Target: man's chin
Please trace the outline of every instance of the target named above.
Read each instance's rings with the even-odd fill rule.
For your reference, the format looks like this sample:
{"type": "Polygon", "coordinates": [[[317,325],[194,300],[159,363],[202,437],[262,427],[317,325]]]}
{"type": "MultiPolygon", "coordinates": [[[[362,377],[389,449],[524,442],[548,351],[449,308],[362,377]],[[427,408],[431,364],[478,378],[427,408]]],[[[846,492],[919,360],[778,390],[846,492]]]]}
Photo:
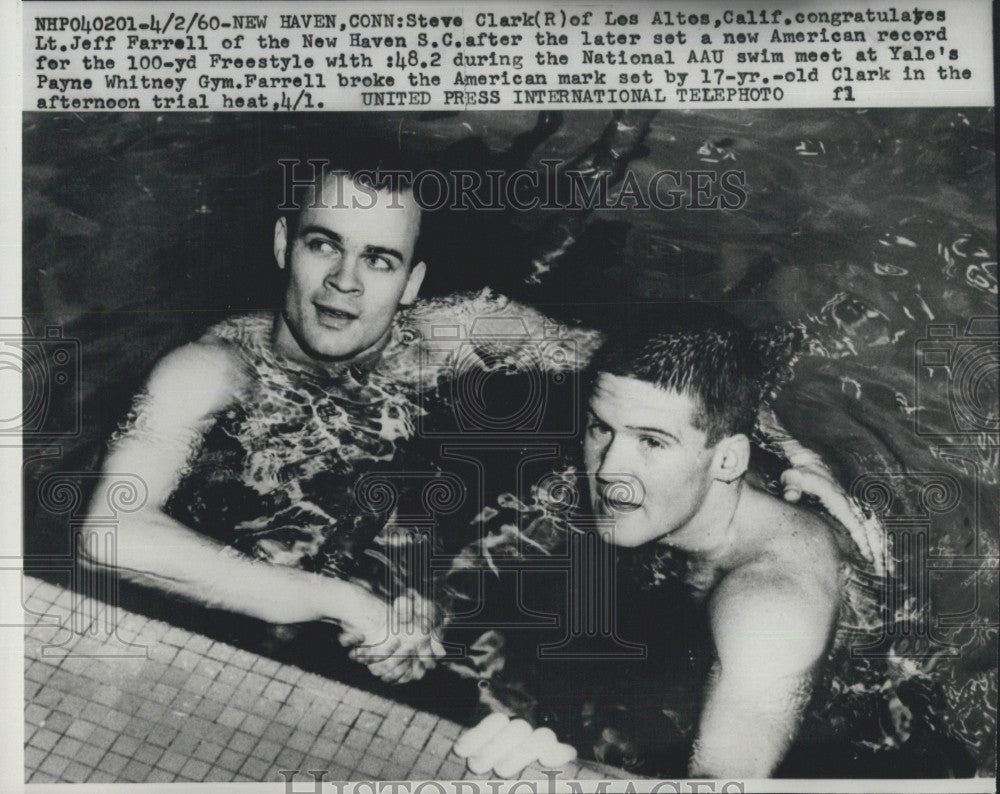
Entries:
{"type": "Polygon", "coordinates": [[[611,534],[610,543],[615,546],[621,548],[636,548],[649,542],[649,540],[644,538],[633,538],[625,534],[616,531],[611,534]]]}
{"type": "Polygon", "coordinates": [[[608,539],[611,544],[623,548],[635,548],[646,544],[656,539],[648,528],[641,525],[637,526],[630,522],[628,516],[612,513],[604,516],[613,520],[613,524],[608,539]]]}
{"type": "Polygon", "coordinates": [[[348,322],[344,328],[328,327],[313,317],[306,316],[296,322],[282,314],[283,325],[287,330],[289,340],[282,351],[286,356],[298,360],[320,364],[343,362],[350,361],[366,349],[358,338],[360,329],[354,324],[358,321],[348,322]]]}
{"type": "Polygon", "coordinates": [[[308,339],[308,352],[319,359],[334,362],[340,360],[349,360],[363,352],[365,347],[359,339],[355,329],[350,324],[343,328],[334,328],[318,325],[308,339]]]}

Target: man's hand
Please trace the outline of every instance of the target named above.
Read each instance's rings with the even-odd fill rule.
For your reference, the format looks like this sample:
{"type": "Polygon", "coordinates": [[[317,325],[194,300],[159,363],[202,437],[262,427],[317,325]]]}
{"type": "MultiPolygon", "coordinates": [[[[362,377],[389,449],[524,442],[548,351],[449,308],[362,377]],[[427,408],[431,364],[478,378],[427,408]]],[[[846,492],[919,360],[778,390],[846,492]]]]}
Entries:
{"type": "Polygon", "coordinates": [[[804,492],[815,496],[832,516],[846,528],[861,555],[872,564],[877,574],[884,575],[892,570],[892,561],[885,534],[877,519],[866,517],[856,503],[845,493],[830,470],[818,454],[796,441],[781,424],[773,410],[765,406],[758,414],[758,427],[769,445],[778,448],[791,467],[783,473],[781,478],[785,499],[790,502],[798,502],[804,492]]]}
{"type": "Polygon", "coordinates": [[[339,642],[345,646],[356,646],[349,654],[352,659],[366,665],[373,674],[386,682],[399,684],[422,678],[427,670],[436,666],[437,659],[445,654],[444,647],[434,635],[433,606],[411,591],[395,599],[391,607],[375,596],[369,596],[362,610],[363,616],[358,624],[346,625],[339,642]]]}
{"type": "Polygon", "coordinates": [[[552,769],[564,766],[576,757],[576,750],[571,745],[560,743],[552,730],[548,728],[533,729],[529,723],[522,719],[512,719],[502,714],[494,713],[460,736],[453,750],[459,757],[466,758],[469,768],[473,773],[481,775],[491,772],[499,779],[516,777],[527,765],[537,762],[544,768],[552,769]]]}
{"type": "Polygon", "coordinates": [[[886,536],[877,518],[865,516],[858,505],[842,489],[830,470],[817,459],[809,462],[791,461],[795,467],[784,472],[781,477],[785,501],[798,502],[804,492],[818,498],[830,515],[846,528],[862,556],[872,563],[877,574],[885,576],[887,564],[891,568],[891,558],[888,553],[886,536]]]}

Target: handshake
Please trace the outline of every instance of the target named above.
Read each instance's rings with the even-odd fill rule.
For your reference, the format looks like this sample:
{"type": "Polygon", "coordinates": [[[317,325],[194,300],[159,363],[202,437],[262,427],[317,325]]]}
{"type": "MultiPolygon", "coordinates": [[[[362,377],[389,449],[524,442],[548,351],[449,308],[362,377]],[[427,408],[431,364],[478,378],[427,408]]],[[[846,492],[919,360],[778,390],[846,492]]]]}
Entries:
{"type": "Polygon", "coordinates": [[[445,649],[437,636],[434,605],[411,589],[388,604],[374,595],[363,599],[357,618],[343,623],[343,630],[338,640],[345,647],[354,646],[349,655],[352,660],[365,664],[374,675],[387,683],[400,684],[421,679],[428,670],[435,667],[438,659],[445,655],[445,649]]]}
{"type": "MultiPolygon", "coordinates": [[[[419,679],[445,655],[445,649],[437,636],[434,605],[411,590],[389,604],[374,596],[363,599],[354,620],[344,621],[339,643],[346,647],[353,646],[349,658],[366,665],[373,674],[389,683],[400,684],[419,679]]],[[[572,746],[560,743],[549,728],[534,729],[524,720],[494,713],[463,734],[455,745],[454,752],[466,760],[471,771],[477,774],[490,773],[502,778],[515,776],[528,765],[536,762],[547,768],[561,767],[576,757],[576,751],[572,746]]]]}

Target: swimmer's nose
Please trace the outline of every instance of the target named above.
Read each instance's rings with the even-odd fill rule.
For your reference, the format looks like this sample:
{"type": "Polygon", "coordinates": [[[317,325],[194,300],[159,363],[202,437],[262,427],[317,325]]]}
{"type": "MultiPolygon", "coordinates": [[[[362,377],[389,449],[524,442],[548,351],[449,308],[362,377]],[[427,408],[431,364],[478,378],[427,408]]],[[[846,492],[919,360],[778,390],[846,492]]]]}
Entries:
{"type": "Polygon", "coordinates": [[[600,454],[599,466],[596,473],[599,484],[608,484],[628,476],[625,445],[622,439],[617,436],[612,436],[607,442],[600,454]]]}
{"type": "Polygon", "coordinates": [[[363,287],[358,275],[359,262],[356,256],[345,255],[337,264],[330,269],[325,280],[325,284],[340,292],[359,294],[363,293],[363,287]]]}

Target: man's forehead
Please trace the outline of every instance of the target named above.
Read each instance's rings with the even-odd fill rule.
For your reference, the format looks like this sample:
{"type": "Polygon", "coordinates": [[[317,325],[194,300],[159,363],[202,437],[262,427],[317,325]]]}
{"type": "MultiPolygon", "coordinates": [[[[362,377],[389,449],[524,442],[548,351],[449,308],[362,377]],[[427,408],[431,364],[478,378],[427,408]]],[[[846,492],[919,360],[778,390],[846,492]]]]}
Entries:
{"type": "Polygon", "coordinates": [[[300,229],[315,227],[327,229],[346,239],[360,239],[367,244],[382,245],[391,242],[396,246],[413,243],[419,231],[420,208],[410,191],[395,192],[358,186],[346,179],[342,183],[334,183],[316,195],[316,200],[303,208],[299,220],[300,229]]]}
{"type": "Polygon", "coordinates": [[[616,421],[624,425],[661,428],[672,433],[686,427],[692,427],[696,407],[694,398],[687,394],[672,390],[668,390],[639,379],[602,373],[598,376],[589,402],[591,410],[605,421],[616,421]]]}

